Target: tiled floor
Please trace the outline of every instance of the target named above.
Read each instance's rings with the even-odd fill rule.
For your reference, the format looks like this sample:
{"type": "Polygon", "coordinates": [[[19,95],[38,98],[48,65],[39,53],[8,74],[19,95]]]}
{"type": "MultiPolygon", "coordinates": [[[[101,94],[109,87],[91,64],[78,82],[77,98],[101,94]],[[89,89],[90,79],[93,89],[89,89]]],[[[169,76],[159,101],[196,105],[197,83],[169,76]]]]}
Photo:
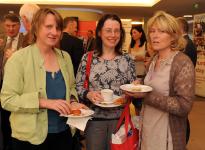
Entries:
{"type": "Polygon", "coordinates": [[[189,117],[191,128],[190,140],[188,144],[188,150],[205,150],[205,98],[200,97],[196,97],[196,101],[195,99],[194,104],[191,112],[189,116],[189,117]]]}

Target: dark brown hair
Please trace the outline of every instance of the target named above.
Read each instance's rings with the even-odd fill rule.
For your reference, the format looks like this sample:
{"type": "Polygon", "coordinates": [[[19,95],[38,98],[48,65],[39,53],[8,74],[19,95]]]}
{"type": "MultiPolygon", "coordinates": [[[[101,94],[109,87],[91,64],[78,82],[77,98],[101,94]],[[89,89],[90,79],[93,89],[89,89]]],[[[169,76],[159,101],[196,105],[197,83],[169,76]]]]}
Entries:
{"type": "Polygon", "coordinates": [[[3,19],[4,23],[6,20],[9,20],[13,22],[16,22],[20,24],[20,20],[18,15],[17,17],[17,15],[13,13],[8,13],[10,14],[6,14],[3,19]]]}
{"type": "Polygon", "coordinates": [[[103,15],[101,19],[99,21],[96,28],[96,51],[98,56],[101,56],[102,54],[102,40],[99,34],[101,31],[104,25],[105,21],[110,20],[108,19],[113,20],[114,20],[118,22],[119,22],[120,26],[120,40],[118,44],[116,45],[115,50],[116,53],[121,55],[122,53],[122,46],[125,39],[125,32],[122,26],[122,23],[120,19],[117,15],[113,14],[107,14],[103,15]]]}

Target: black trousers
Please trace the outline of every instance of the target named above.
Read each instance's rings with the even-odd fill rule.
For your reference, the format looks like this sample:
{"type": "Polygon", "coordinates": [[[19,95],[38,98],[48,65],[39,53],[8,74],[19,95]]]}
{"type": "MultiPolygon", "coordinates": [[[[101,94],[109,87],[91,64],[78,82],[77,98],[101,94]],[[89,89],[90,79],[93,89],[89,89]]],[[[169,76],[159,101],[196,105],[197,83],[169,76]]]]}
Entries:
{"type": "Polygon", "coordinates": [[[48,134],[46,139],[42,144],[38,145],[34,145],[30,143],[25,141],[21,141],[17,139],[13,138],[12,139],[12,146],[13,150],[72,150],[72,136],[70,130],[70,129],[59,133],[50,133],[48,134]]]}
{"type": "Polygon", "coordinates": [[[1,129],[3,137],[3,150],[12,150],[11,145],[12,138],[11,137],[11,129],[9,120],[10,112],[5,110],[1,108],[0,107],[1,111],[0,109],[1,115],[1,127],[2,127],[1,129]]]}

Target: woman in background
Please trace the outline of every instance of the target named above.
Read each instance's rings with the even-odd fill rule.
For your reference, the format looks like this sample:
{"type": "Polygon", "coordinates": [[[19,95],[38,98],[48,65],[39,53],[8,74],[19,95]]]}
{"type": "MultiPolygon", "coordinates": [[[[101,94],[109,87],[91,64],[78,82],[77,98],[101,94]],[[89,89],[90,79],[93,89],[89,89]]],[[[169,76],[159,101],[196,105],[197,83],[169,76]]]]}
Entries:
{"type": "MultiPolygon", "coordinates": [[[[142,26],[133,26],[130,32],[131,36],[131,41],[128,53],[132,56],[131,57],[135,62],[135,67],[136,74],[138,79],[141,80],[144,78],[145,73],[145,69],[146,51],[146,36],[143,29],[142,30],[142,26]]],[[[136,114],[138,115],[141,109],[142,104],[142,100],[140,99],[136,99],[138,100],[132,101],[132,102],[136,108],[136,114]]]]}
{"type": "Polygon", "coordinates": [[[84,82],[86,78],[86,68],[87,58],[88,54],[85,54],[82,59],[78,70],[77,77],[77,91],[81,99],[85,102],[90,102],[89,107],[95,111],[94,118],[88,122],[85,132],[86,140],[86,150],[110,150],[111,135],[116,128],[117,123],[123,109],[123,107],[105,108],[94,105],[99,102],[103,100],[99,90],[106,89],[110,89],[114,91],[114,94],[119,96],[123,93],[120,89],[120,85],[130,83],[136,79],[134,62],[128,54],[122,54],[122,46],[124,39],[125,33],[120,19],[118,16],[111,14],[105,14],[99,21],[97,25],[96,32],[96,48],[93,55],[92,60],[90,73],[89,80],[89,90],[84,88],[84,82]]]}
{"type": "Polygon", "coordinates": [[[186,150],[186,122],[188,114],[191,110],[193,102],[194,94],[195,76],[195,72],[193,64],[189,58],[184,54],[180,50],[185,47],[185,42],[182,36],[179,25],[174,17],[162,11],[160,11],[150,18],[147,24],[148,37],[148,41],[151,45],[154,51],[157,53],[152,60],[148,68],[148,71],[144,80],[144,84],[152,87],[153,91],[149,93],[145,94],[135,93],[136,94],[129,93],[125,93],[131,96],[138,98],[144,97],[144,105],[141,112],[142,116],[142,128],[141,132],[142,137],[141,144],[141,150],[186,150]]]}
{"type": "Polygon", "coordinates": [[[141,26],[136,26],[132,27],[130,34],[131,34],[131,41],[130,46],[128,52],[131,56],[135,62],[136,66],[136,73],[138,78],[143,78],[145,74],[145,70],[144,63],[146,51],[145,49],[147,48],[145,48],[146,42],[146,37],[144,31],[141,26]]]}
{"type": "Polygon", "coordinates": [[[69,55],[66,53],[55,48],[56,43],[58,43],[63,29],[63,20],[59,13],[52,9],[46,8],[41,8],[35,15],[32,22],[32,45],[20,50],[12,55],[6,63],[2,90],[1,91],[1,104],[3,108],[11,112],[10,120],[12,132],[12,150],[61,150],[72,149],[71,142],[72,138],[69,126],[66,123],[67,118],[59,116],[62,114],[70,114],[71,109],[79,109],[85,106],[84,105],[77,103],[77,93],[75,89],[75,81],[72,63],[69,55]]]}

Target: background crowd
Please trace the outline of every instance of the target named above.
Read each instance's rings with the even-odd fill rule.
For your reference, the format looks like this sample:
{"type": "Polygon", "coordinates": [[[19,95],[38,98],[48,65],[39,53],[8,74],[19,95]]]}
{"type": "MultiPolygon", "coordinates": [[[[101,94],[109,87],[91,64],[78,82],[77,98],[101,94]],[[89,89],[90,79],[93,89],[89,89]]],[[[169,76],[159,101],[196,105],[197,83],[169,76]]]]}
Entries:
{"type": "MultiPolygon", "coordinates": [[[[195,76],[194,66],[196,65],[197,54],[195,46],[187,34],[188,30],[187,22],[182,18],[176,18],[169,14],[163,11],[156,12],[149,20],[147,24],[147,37],[142,26],[133,26],[130,32],[131,37],[130,46],[126,54],[122,52],[122,48],[125,38],[125,33],[120,18],[114,14],[105,14],[98,21],[95,32],[88,30],[87,35],[87,40],[85,41],[77,37],[78,28],[78,24],[76,19],[72,17],[65,17],[64,20],[57,11],[49,8],[40,8],[36,5],[32,4],[25,4],[21,8],[19,13],[27,33],[24,35],[19,32],[20,26],[20,21],[18,15],[14,14],[5,15],[4,20],[5,34],[0,37],[0,69],[1,91],[1,129],[0,136],[4,150],[48,150],[81,149],[78,142],[72,137],[72,130],[66,123],[67,118],[58,116],[61,114],[70,114],[73,110],[82,108],[87,109],[91,109],[95,112],[92,119],[88,121],[85,131],[85,141],[87,150],[110,150],[110,145],[111,135],[114,131],[124,106],[112,108],[103,108],[95,105],[103,100],[100,90],[105,89],[111,89],[118,96],[126,95],[131,97],[142,118],[141,137],[140,150],[185,150],[189,137],[189,126],[188,115],[192,107],[194,94],[195,76]],[[120,85],[139,82],[152,87],[154,91],[147,93],[131,93],[120,90],[120,85]],[[86,67],[88,55],[92,51],[92,60],[90,66],[90,71],[89,78],[86,77],[86,67]],[[88,87],[84,86],[84,80],[88,80],[88,87]],[[140,98],[140,109],[138,102],[140,98]]],[[[78,136],[81,136],[78,130],[78,136]]]]}

